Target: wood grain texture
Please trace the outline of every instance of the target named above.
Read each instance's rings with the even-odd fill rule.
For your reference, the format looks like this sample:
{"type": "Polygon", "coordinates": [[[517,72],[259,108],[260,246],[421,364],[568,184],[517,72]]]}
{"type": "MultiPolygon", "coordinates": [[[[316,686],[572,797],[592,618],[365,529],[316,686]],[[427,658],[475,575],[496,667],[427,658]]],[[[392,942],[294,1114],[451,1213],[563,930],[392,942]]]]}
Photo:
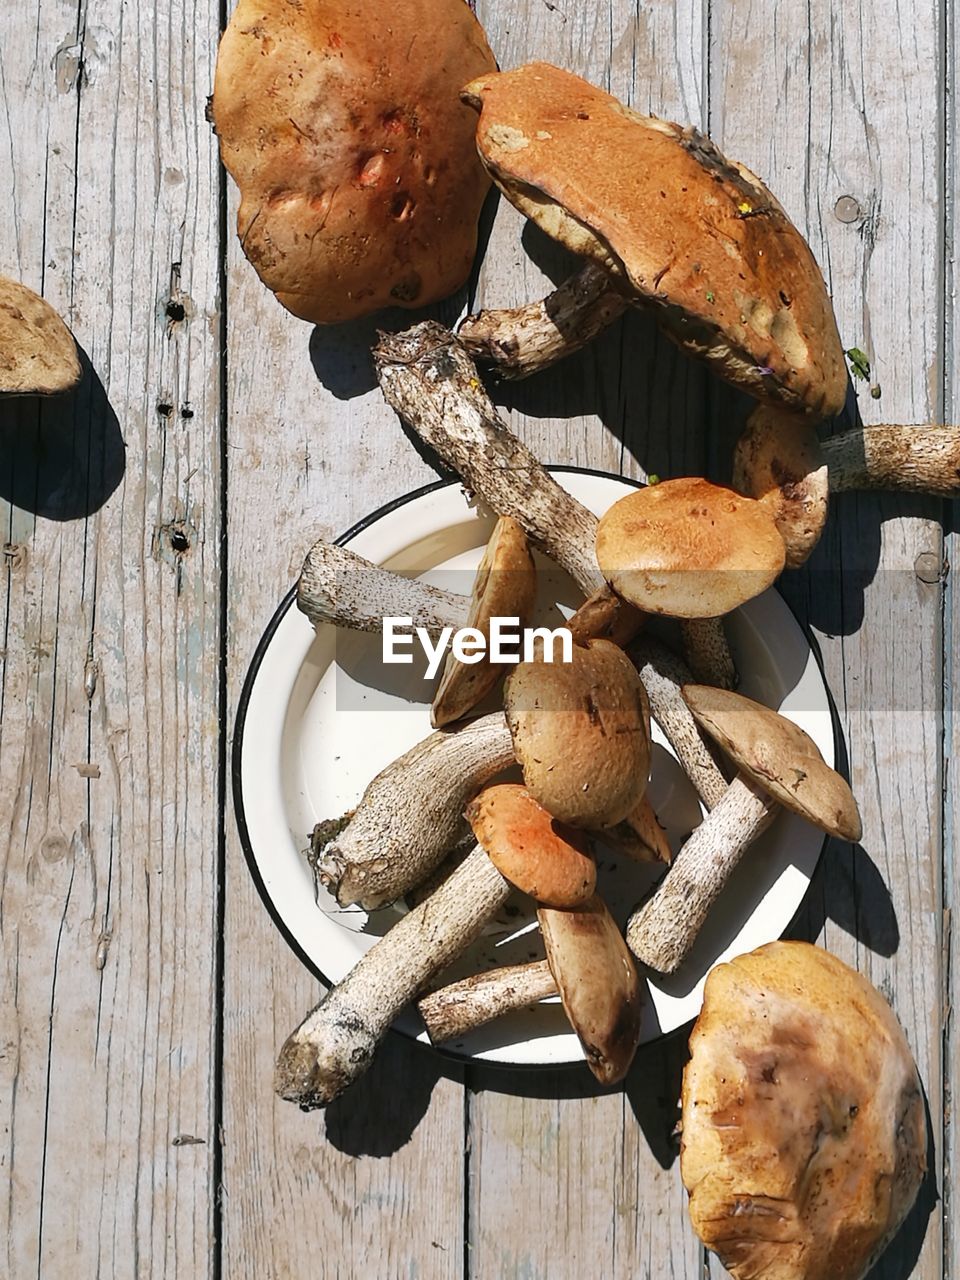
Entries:
{"type": "MultiPolygon", "coordinates": [[[[942,14],[936,3],[909,10],[885,0],[840,7],[816,0],[808,5],[712,5],[710,125],[716,141],[766,179],[809,238],[832,291],[844,345],[866,351],[882,395],[875,401],[860,382],[857,406],[865,421],[930,421],[938,414],[944,355],[941,315],[945,205],[939,136],[943,127],[942,14]]],[[[846,741],[851,782],[865,822],[861,847],[829,844],[799,929],[863,971],[891,1001],[914,1049],[933,1121],[932,1171],[916,1209],[873,1275],[888,1280],[942,1275],[942,1234],[934,1199],[942,1190],[942,854],[940,823],[942,773],[941,638],[943,587],[922,567],[942,558],[939,502],[845,495],[835,500],[824,538],[805,572],[784,579],[789,598],[817,635],[846,741]]]]}
{"type": "Polygon", "coordinates": [[[217,702],[220,469],[219,465],[217,169],[209,137],[198,127],[217,21],[216,5],[170,0],[160,20],[152,5],[103,0],[70,8],[54,4],[7,8],[0,60],[0,179],[9,195],[0,211],[0,270],[21,277],[62,311],[89,359],[79,392],[39,408],[29,399],[0,405],[0,494],[5,498],[0,703],[3,1019],[0,1046],[4,1176],[0,1268],[5,1275],[207,1275],[213,1270],[214,923],[220,741],[217,702]]]}
{"type": "MultiPolygon", "coordinates": [[[[671,1137],[683,1052],[682,1040],[641,1052],[624,1090],[602,1095],[584,1070],[539,1074],[538,1082],[476,1070],[470,1072],[467,1273],[472,1276],[578,1277],[587,1272],[613,1279],[670,1274],[690,1280],[701,1273],[701,1249],[688,1226],[671,1137]]],[[[706,375],[659,335],[648,318],[629,313],[588,349],[523,383],[494,388],[493,398],[512,412],[507,421],[544,462],[569,462],[636,475],[701,474],[706,462],[706,375]]],[[[601,6],[500,1],[476,6],[502,67],[537,59],[557,62],[604,86],[641,110],[700,124],[704,10],[699,3],[639,6],[614,0],[601,6]]],[[[540,296],[575,265],[501,199],[477,285],[477,306],[516,305],[540,296]]]]}

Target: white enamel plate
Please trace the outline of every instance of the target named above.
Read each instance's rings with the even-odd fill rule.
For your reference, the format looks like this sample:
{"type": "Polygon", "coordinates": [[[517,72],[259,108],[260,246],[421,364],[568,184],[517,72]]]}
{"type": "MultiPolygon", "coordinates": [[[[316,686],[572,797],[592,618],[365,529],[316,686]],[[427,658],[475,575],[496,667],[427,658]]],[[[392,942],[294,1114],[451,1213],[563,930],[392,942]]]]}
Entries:
{"type": "MultiPolygon", "coordinates": [[[[294,605],[291,592],[278,609],[256,653],[241,699],[235,738],[233,768],[236,809],[245,852],[264,901],[291,946],[325,983],[337,982],[398,916],[399,907],[374,913],[342,908],[323,890],[318,898],[305,854],[314,825],[354,807],[371,777],[428,733],[433,684],[422,679],[423,665],[383,667],[380,638],[324,627],[318,634],[294,605]]],[[[747,854],[710,915],[692,955],[674,978],[651,980],[642,1033],[645,1042],[683,1026],[699,1013],[705,976],[716,963],[780,937],[801,903],[823,845],[822,834],[797,817],[783,812],[747,854]]],[[[348,535],[349,546],[370,561],[417,572],[443,585],[466,591],[492,528],[492,519],[469,504],[459,484],[431,486],[372,515],[348,535]]],[[[780,710],[810,733],[829,765],[835,764],[834,734],[828,695],[817,661],[791,612],[777,593],[771,590],[727,619],[730,641],[741,675],[741,692],[780,710]]],[[[506,1018],[445,1048],[462,1056],[515,1065],[559,1065],[583,1059],[556,1000],[506,1018]]],[[[543,956],[529,903],[518,896],[493,923],[451,977],[495,964],[509,964],[543,956]]],[[[675,849],[701,816],[698,801],[655,725],[655,747],[648,793],[675,849]]],[[[621,925],[652,883],[653,872],[598,849],[599,888],[621,925]]],[[[618,476],[561,469],[555,469],[559,482],[597,515],[635,486],[618,476]]],[[[542,561],[541,595],[568,615],[578,600],[569,580],[542,561]]],[[[419,1019],[410,1011],[396,1024],[401,1032],[427,1041],[419,1019]]]]}

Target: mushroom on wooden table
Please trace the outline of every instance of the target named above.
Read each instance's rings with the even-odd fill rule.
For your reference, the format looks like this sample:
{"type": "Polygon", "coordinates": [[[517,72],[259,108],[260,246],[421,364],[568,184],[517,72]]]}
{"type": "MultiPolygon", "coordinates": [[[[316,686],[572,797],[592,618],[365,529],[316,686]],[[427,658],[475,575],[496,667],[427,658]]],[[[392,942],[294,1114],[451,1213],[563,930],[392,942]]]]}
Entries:
{"type": "Polygon", "coordinates": [[[917,1197],[927,1166],[926,1116],[920,1080],[907,1040],[891,1008],[869,981],[828,952],[803,942],[774,942],[713,969],[707,978],[702,1009],[690,1038],[691,1056],[683,1075],[680,1173],[689,1195],[689,1213],[695,1232],[736,1280],[862,1280],[903,1222],[917,1197]]]}
{"type": "Polygon", "coordinates": [[[211,108],[224,165],[241,190],[236,229],[244,252],[265,284],[292,314],[318,324],[338,323],[391,306],[420,307],[454,293],[467,279],[476,250],[478,219],[490,183],[475,154],[473,114],[457,97],[465,79],[494,68],[495,62],[479,23],[463,0],[394,0],[383,20],[373,20],[366,6],[349,3],[301,4],[278,0],[240,0],[221,39],[211,108]]]}
{"type": "Polygon", "coordinates": [[[0,276],[0,395],[52,395],[70,390],[79,383],[82,371],[75,342],[63,319],[47,301],[20,282],[0,276]]]}
{"type": "Polygon", "coordinates": [[[820,271],[805,240],[766,186],[744,166],[729,160],[700,131],[642,115],[575,75],[543,62],[484,75],[465,86],[463,98],[478,109],[477,146],[484,164],[505,196],[549,235],[588,260],[590,273],[578,288],[568,284],[566,295],[534,310],[519,326],[516,314],[470,318],[459,331],[468,348],[514,375],[542,367],[591,338],[604,318],[596,268],[609,275],[610,319],[618,315],[617,300],[624,298],[648,306],[668,335],[689,353],[706,360],[715,373],[758,398],[822,417],[841,411],[848,374],[833,312],[820,271]],[[582,296],[585,322],[581,337],[574,307],[582,296]]]}
{"type": "Polygon", "coordinates": [[[705,686],[685,686],[683,693],[698,721],[740,769],[721,801],[710,811],[680,851],[651,897],[632,914],[627,927],[627,942],[638,959],[660,973],[676,972],[691,950],[703,922],[747,847],[762,831],[779,804],[831,835],[850,841],[860,840],[861,824],[856,802],[846,781],[825,763],[815,743],[801,728],[777,712],[736,693],[705,686]]]}
{"type": "Polygon", "coordinates": [[[881,424],[849,428],[820,440],[812,424],[794,414],[767,406],[756,407],[734,449],[733,484],[737,490],[768,505],[787,548],[786,564],[794,568],[805,562],[818,542],[827,517],[830,494],[854,490],[881,490],[920,493],[949,498],[960,494],[960,428],[954,426],[881,424]]]}

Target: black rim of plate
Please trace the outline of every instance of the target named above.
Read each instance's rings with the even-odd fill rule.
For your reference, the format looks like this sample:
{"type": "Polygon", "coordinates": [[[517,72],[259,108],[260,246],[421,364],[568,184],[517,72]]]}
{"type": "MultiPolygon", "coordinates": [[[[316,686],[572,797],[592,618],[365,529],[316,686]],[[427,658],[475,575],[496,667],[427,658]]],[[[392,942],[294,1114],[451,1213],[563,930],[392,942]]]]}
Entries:
{"type": "MultiPolygon", "coordinates": [[[[235,818],[246,863],[258,893],[274,924],[286,943],[304,966],[328,988],[334,984],[305,952],[290,930],[264,884],[253,850],[245,815],[241,776],[245,725],[249,703],[265,655],[281,622],[296,600],[296,583],[282,598],[256,646],[238,701],[231,758],[231,774],[235,818]]],[[[436,480],[390,501],[364,516],[334,540],[334,545],[345,545],[378,520],[413,501],[439,490],[461,485],[459,478],[436,480]]],[[[840,755],[842,739],[837,711],[825,674],[821,655],[815,638],[784,598],[780,595],[808,643],[821,675],[830,711],[836,757],[840,755]]],[[[531,1063],[507,1063],[478,1058],[477,1065],[501,1070],[544,1071],[565,1071],[586,1066],[581,1060],[555,1064],[531,1063]]],[[[642,481],[607,471],[571,465],[547,465],[545,469],[554,474],[578,474],[613,480],[635,488],[645,487],[642,481]]],[[[475,1062],[470,1054],[424,1042],[393,1025],[390,1030],[411,1043],[462,1065],[475,1062]]],[[[639,1052],[683,1032],[688,1023],[660,1035],[640,1046],[639,1052]]],[[[790,935],[807,896],[806,891],[782,936],[790,935]]],[[[811,875],[811,882],[819,866],[829,837],[824,836],[811,875]]]]}

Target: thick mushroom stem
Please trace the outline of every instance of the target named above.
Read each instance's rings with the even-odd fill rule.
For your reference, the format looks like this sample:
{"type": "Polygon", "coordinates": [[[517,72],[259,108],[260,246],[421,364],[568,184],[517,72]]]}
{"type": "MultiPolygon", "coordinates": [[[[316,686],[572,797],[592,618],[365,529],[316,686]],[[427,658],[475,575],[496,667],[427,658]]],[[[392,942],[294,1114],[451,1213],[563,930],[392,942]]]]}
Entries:
{"type": "Polygon", "coordinates": [[[525,378],[550,366],[559,360],[583,348],[622,314],[629,304],[627,298],[615,288],[609,271],[589,261],[544,299],[521,307],[482,311],[465,319],[459,327],[458,337],[473,358],[483,363],[494,365],[502,378],[514,380],[525,378]]]}
{"type": "Polygon", "coordinates": [[[710,908],[724,887],[746,848],[761,833],[777,804],[743,775],[739,775],[730,785],[724,796],[691,835],[654,893],[629,919],[626,936],[628,945],[635,956],[651,968],[662,973],[674,973],[688,955],[710,908]]]}
{"type": "Polygon", "coordinates": [[[648,695],[652,717],[657,721],[705,807],[711,809],[718,804],[727,791],[728,783],[715,761],[681,692],[682,685],[692,683],[692,675],[686,665],[665,646],[650,638],[645,638],[632,646],[630,651],[648,695]]]}
{"type": "Polygon", "coordinates": [[[423,627],[434,637],[448,626],[457,629],[465,626],[470,607],[470,598],[411,579],[372,563],[345,547],[319,540],[308,552],[298,583],[296,604],[315,626],[325,623],[366,632],[382,632],[384,617],[411,617],[413,626],[423,627]]]}
{"type": "Polygon", "coordinates": [[[886,424],[870,426],[844,432],[821,441],[820,450],[828,469],[830,489],[836,491],[872,489],[915,492],[951,498],[960,493],[960,426],[886,424]]]}
{"type": "Polygon", "coordinates": [[[368,951],[343,981],[333,988],[282,1046],[276,1066],[275,1083],[276,1093],[306,1110],[324,1106],[338,1096],[368,1068],[377,1047],[395,1017],[426,983],[463,952],[479,935],[485,923],[505,903],[511,888],[478,845],[461,866],[427,899],[401,919],[368,951]]]}
{"type": "Polygon", "coordinates": [[[697,681],[731,691],[737,687],[739,679],[726,636],[722,618],[705,618],[681,619],[680,627],[686,661],[697,681]]]}
{"type": "Polygon", "coordinates": [[[369,911],[393,902],[436,868],[464,833],[464,806],[483,785],[514,762],[512,739],[502,713],[497,713],[472,721],[456,729],[436,731],[381,771],[368,785],[360,802],[346,824],[315,851],[317,877],[334,893],[340,906],[358,903],[369,911]]]}
{"type": "Polygon", "coordinates": [[[557,993],[557,985],[546,959],[487,971],[441,988],[420,999],[417,1006],[432,1042],[436,1044],[460,1038],[507,1013],[529,1007],[557,993]]]}
{"type": "Polygon", "coordinates": [[[394,410],[461,478],[467,487],[499,514],[513,517],[535,545],[567,571],[587,597],[604,586],[594,548],[598,519],[555,481],[534,456],[503,423],[480,380],[476,368],[459,341],[443,326],[429,320],[398,334],[382,334],[373,354],[383,395],[394,410]]]}

